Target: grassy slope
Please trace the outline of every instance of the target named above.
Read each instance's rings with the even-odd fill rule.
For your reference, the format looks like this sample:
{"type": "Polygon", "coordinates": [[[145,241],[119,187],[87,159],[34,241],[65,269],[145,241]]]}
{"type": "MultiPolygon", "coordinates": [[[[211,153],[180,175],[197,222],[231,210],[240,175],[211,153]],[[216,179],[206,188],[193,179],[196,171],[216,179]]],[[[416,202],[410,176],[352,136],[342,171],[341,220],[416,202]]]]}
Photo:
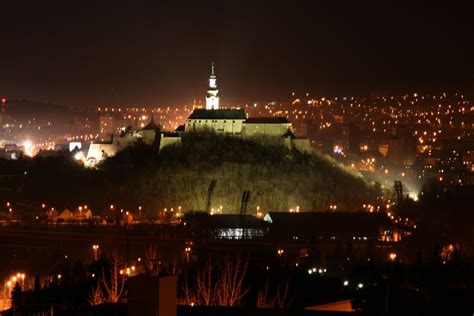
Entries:
{"type": "Polygon", "coordinates": [[[165,149],[157,156],[156,152],[143,146],[128,149],[107,161],[103,167],[106,177],[116,184],[117,196],[126,195],[128,199],[138,199],[150,209],[160,209],[181,206],[186,210],[203,210],[205,206],[208,185],[213,178],[217,181],[212,207],[217,208],[222,204],[224,212],[239,212],[242,191],[251,190],[251,197],[248,210],[253,213],[258,204],[263,210],[286,211],[291,207],[299,206],[302,211],[325,210],[329,204],[337,204],[339,209],[354,209],[374,198],[378,194],[378,190],[367,183],[359,176],[350,173],[331,159],[317,155],[305,155],[274,145],[262,146],[255,143],[234,138],[199,136],[188,136],[183,139],[183,147],[170,147],[165,149]]]}

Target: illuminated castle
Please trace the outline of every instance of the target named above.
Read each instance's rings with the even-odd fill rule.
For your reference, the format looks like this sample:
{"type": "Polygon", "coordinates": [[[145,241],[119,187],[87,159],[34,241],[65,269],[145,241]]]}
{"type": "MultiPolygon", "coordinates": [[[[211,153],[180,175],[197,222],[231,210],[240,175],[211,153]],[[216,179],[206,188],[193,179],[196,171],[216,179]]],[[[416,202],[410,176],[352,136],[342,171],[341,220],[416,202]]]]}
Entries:
{"type": "Polygon", "coordinates": [[[260,142],[267,144],[272,143],[282,145],[288,148],[293,148],[301,152],[311,152],[312,148],[307,138],[296,137],[293,133],[293,124],[284,117],[247,117],[244,109],[236,108],[219,108],[219,99],[213,62],[212,65],[206,99],[206,108],[202,109],[197,106],[193,106],[194,110],[185,123],[175,131],[160,131],[152,119],[149,125],[140,130],[130,130],[120,136],[113,138],[110,142],[94,143],[90,145],[86,161],[86,166],[94,166],[107,157],[112,156],[140,139],[146,144],[153,145],[159,136],[159,150],[170,145],[181,146],[181,135],[186,134],[209,134],[235,137],[260,142]]]}

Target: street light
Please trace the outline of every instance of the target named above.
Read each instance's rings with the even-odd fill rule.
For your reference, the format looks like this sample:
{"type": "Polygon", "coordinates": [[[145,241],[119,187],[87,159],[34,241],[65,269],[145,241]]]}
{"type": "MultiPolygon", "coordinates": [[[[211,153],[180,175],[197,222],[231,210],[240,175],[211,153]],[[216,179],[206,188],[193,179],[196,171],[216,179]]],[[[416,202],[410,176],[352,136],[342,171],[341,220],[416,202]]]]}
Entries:
{"type": "Polygon", "coordinates": [[[94,258],[96,262],[98,259],[98,252],[99,246],[98,244],[94,244],[92,247],[92,248],[94,252],[94,258]]]}
{"type": "Polygon", "coordinates": [[[185,250],[186,258],[188,264],[189,262],[189,258],[191,250],[191,247],[186,247],[185,250]]]}
{"type": "Polygon", "coordinates": [[[396,257],[397,259],[397,254],[395,253],[391,253],[390,252],[389,257],[392,262],[395,261],[396,257]]]}

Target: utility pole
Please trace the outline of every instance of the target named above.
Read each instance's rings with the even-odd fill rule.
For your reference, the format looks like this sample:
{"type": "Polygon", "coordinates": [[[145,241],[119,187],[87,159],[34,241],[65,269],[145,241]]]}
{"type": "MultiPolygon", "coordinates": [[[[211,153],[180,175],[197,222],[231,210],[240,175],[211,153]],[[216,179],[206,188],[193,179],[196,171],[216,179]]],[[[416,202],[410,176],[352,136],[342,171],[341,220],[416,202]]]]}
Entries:
{"type": "Polygon", "coordinates": [[[396,180],[395,182],[394,180],[394,184],[397,200],[397,208],[398,212],[400,212],[402,208],[403,200],[403,189],[402,182],[398,180],[396,180]]]}
{"type": "Polygon", "coordinates": [[[211,204],[212,198],[216,185],[217,182],[214,178],[210,183],[208,189],[207,199],[206,204],[206,213],[208,213],[209,215],[211,208],[211,204]]]}
{"type": "Polygon", "coordinates": [[[247,235],[247,230],[245,227],[245,222],[247,210],[247,206],[250,199],[250,196],[251,192],[247,190],[245,190],[242,195],[241,204],[240,215],[239,215],[241,230],[242,228],[242,238],[245,239],[247,235]]]}
{"type": "Polygon", "coordinates": [[[1,100],[2,106],[1,120],[2,138],[4,139],[6,138],[5,125],[5,114],[6,98],[2,98],[1,100]]]}
{"type": "Polygon", "coordinates": [[[126,266],[128,269],[129,265],[129,254],[130,242],[129,229],[130,231],[128,222],[127,221],[126,228],[126,266]]]}

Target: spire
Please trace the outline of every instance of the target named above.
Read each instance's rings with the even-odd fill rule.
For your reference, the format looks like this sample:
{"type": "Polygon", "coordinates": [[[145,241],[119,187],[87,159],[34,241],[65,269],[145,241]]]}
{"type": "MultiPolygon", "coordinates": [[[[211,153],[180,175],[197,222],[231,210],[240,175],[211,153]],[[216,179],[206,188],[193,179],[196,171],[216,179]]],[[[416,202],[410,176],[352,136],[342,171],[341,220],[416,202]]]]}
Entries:
{"type": "Polygon", "coordinates": [[[218,94],[217,83],[216,84],[217,79],[215,73],[214,61],[211,64],[211,73],[209,79],[209,87],[207,91],[206,104],[206,109],[211,110],[209,109],[217,110],[219,107],[219,98],[218,94]]]}
{"type": "Polygon", "coordinates": [[[141,130],[156,130],[159,126],[154,122],[153,111],[151,114],[151,118],[150,122],[141,130]]]}

